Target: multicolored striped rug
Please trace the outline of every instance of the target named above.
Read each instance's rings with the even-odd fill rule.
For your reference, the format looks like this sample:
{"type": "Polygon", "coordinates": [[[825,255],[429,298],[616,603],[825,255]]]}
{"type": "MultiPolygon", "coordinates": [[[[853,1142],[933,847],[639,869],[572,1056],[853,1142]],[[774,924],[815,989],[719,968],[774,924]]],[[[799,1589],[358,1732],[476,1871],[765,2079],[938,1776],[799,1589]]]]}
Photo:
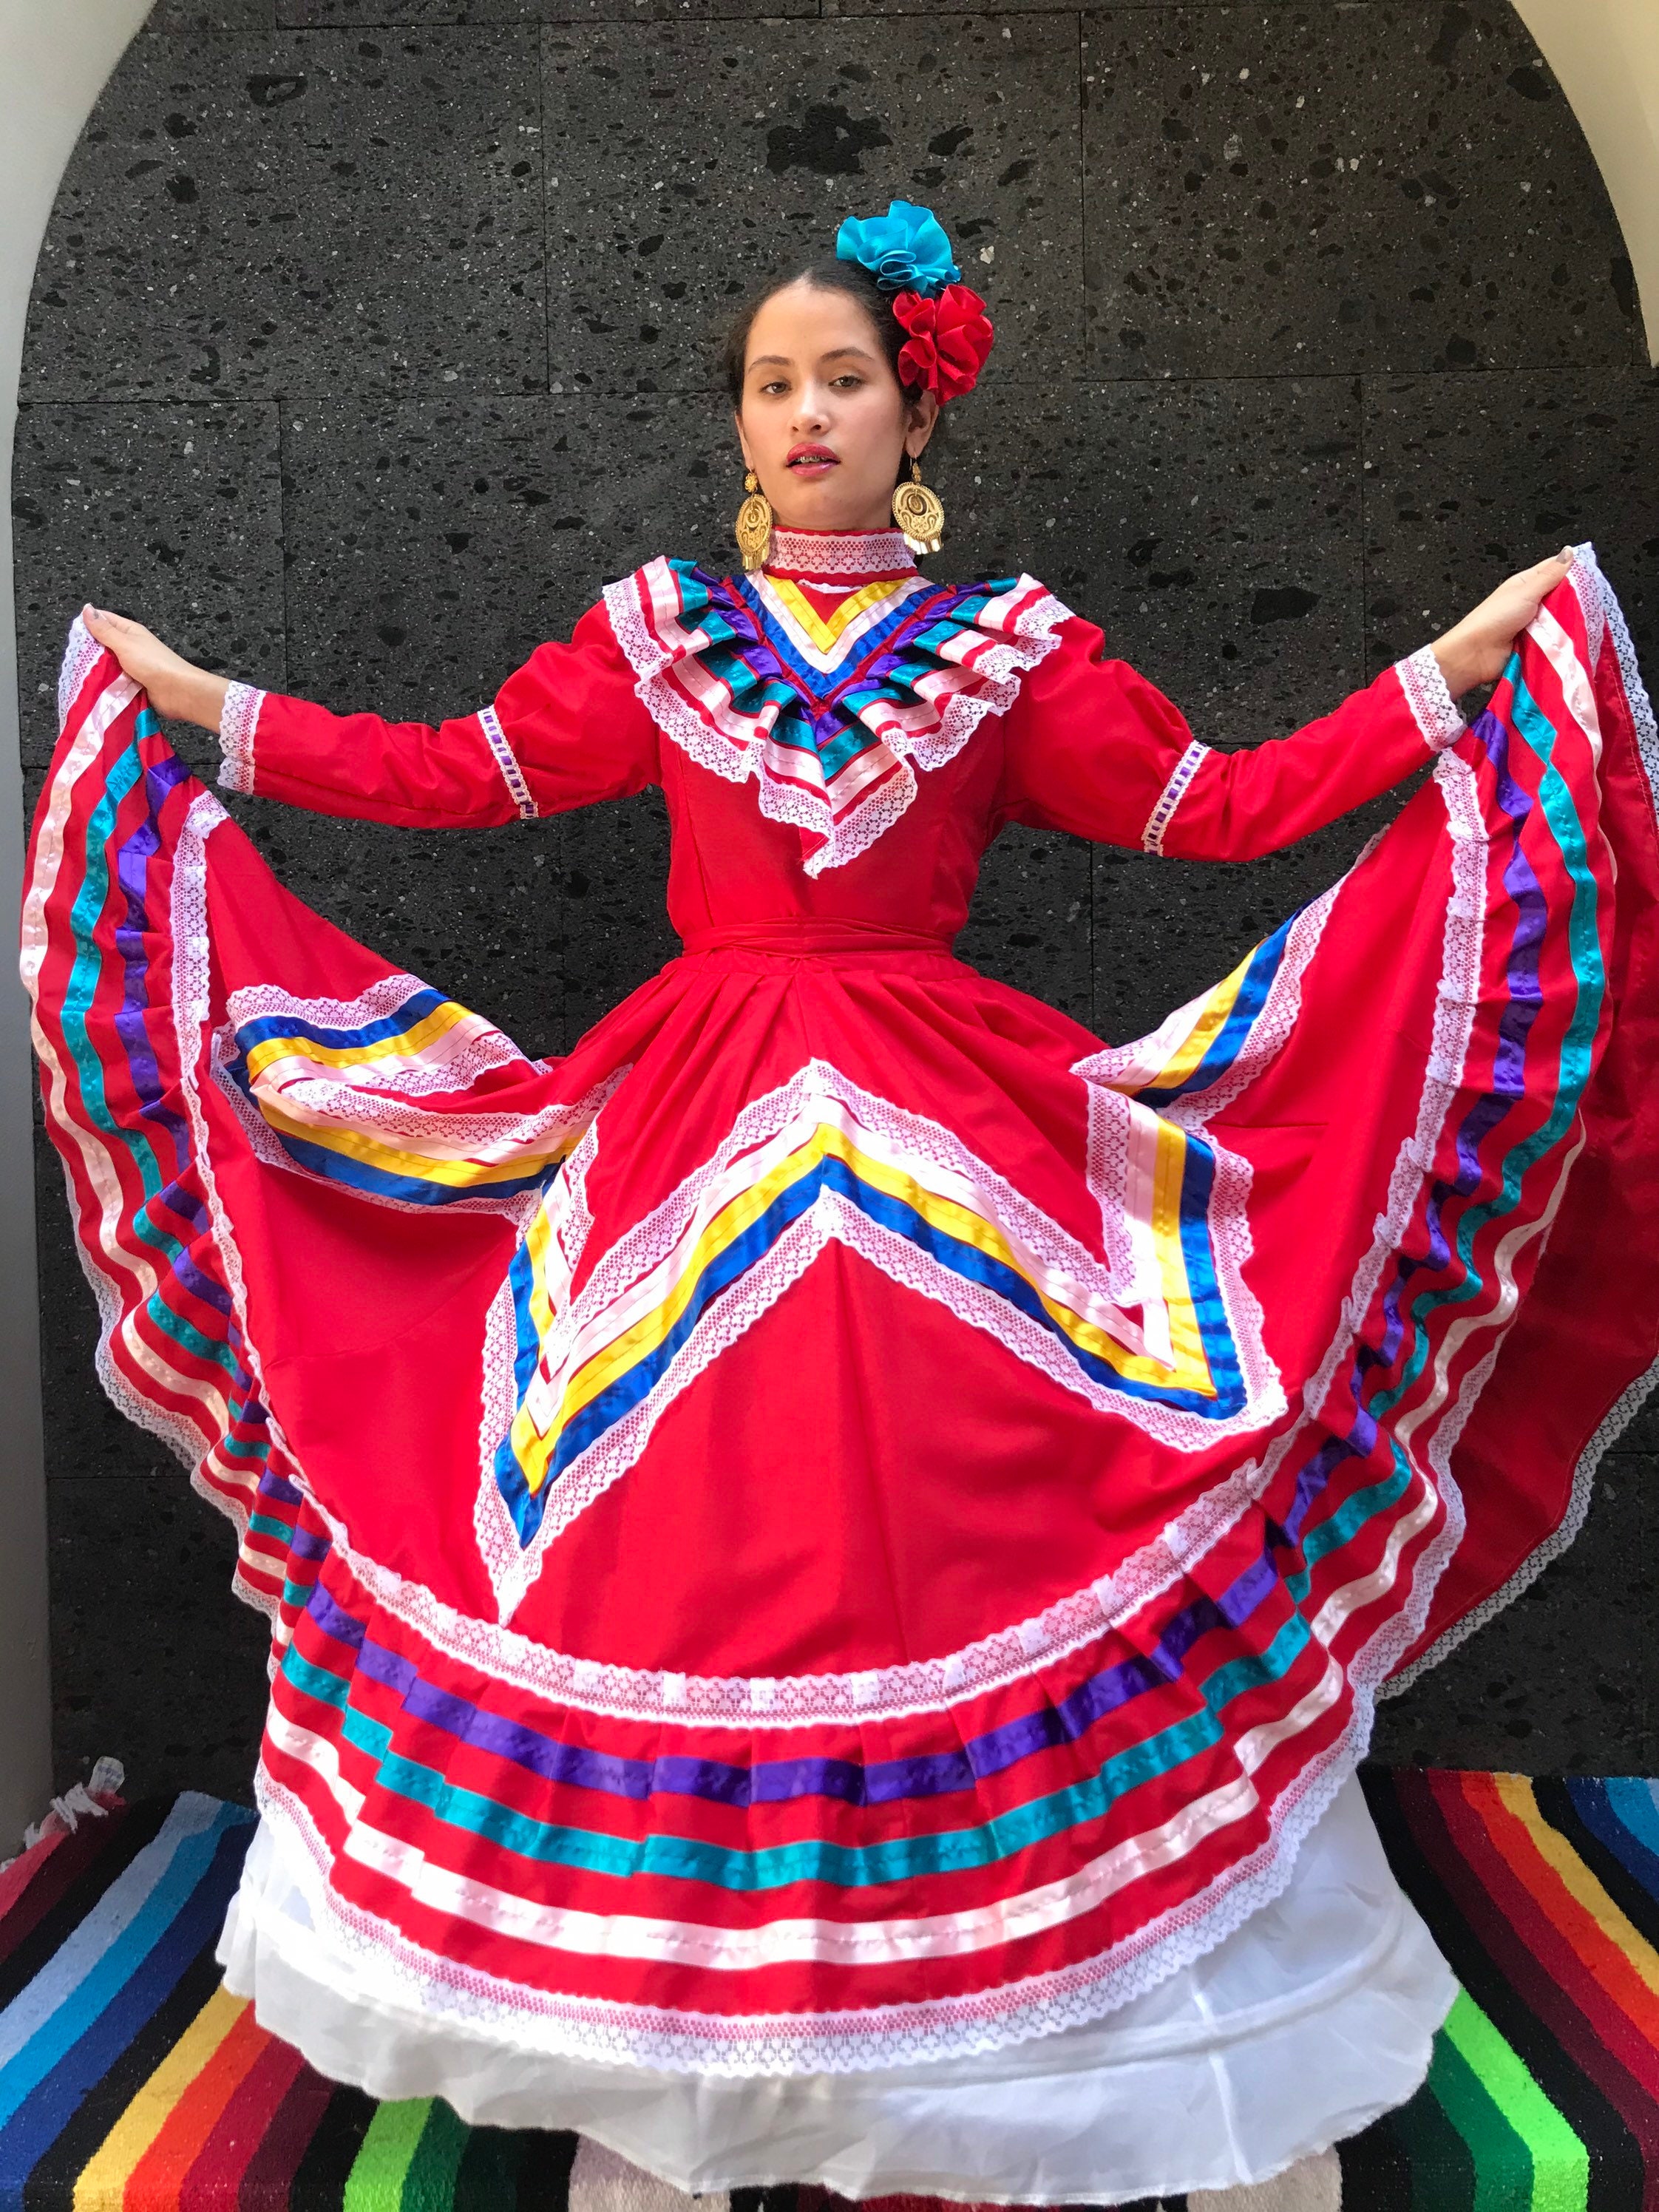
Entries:
{"type": "MultiPolygon", "coordinates": [[[[376,2103],[323,2080],[220,1988],[213,1947],[254,1826],[246,1809],[190,1792],[170,1801],[123,1806],[43,1841],[0,1874],[0,2212],[682,2212],[693,2202],[584,2138],[465,2127],[442,2102],[376,2103]]],[[[1378,2125],[1272,2183],[1191,2200],[1204,2212],[1654,2212],[1659,2196],[1659,1784],[1638,1779],[1542,1781],[1483,1773],[1371,1771],[1365,1786],[1392,1861],[1463,1984],[1421,2094],[1378,2125]]],[[[696,2199],[711,2212],[835,2212],[842,2201],[815,2187],[696,2199]]],[[[934,2200],[890,2197],[881,2212],[934,2212],[934,2200]]]]}

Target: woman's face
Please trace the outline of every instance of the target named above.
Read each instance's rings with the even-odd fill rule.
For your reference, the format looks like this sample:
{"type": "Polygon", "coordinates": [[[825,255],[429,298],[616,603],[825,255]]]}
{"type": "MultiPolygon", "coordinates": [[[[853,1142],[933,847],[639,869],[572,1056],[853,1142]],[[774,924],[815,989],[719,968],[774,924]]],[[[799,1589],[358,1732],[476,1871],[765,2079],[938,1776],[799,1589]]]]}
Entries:
{"type": "Polygon", "coordinates": [[[847,294],[797,281],[769,297],[757,314],[748,338],[743,395],[736,420],[744,456],[783,526],[836,532],[891,528],[890,502],[902,454],[924,449],[938,412],[936,397],[924,392],[913,407],[908,404],[862,304],[847,294]]]}

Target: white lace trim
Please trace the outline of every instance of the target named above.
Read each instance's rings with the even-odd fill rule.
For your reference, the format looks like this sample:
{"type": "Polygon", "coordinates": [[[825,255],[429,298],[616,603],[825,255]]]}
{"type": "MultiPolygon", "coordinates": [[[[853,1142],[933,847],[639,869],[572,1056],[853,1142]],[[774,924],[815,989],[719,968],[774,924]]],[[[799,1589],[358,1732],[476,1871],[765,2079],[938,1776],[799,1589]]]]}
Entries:
{"type": "Polygon", "coordinates": [[[1591,544],[1588,543],[1571,548],[1573,561],[1567,579],[1572,585],[1580,601],[1586,628],[1589,668],[1593,675],[1598,665],[1607,636],[1608,601],[1617,605],[1601,571],[1591,544]]]}
{"type": "Polygon", "coordinates": [[[1592,670],[1598,660],[1604,637],[1612,635],[1619,662],[1621,683],[1632,720],[1650,793],[1659,807],[1659,729],[1653,704],[1640,672],[1630,630],[1619,601],[1597,561],[1593,544],[1587,542],[1575,548],[1575,564],[1569,574],[1583,607],[1592,651],[1592,670]]]}
{"type": "Polygon", "coordinates": [[[1589,1510],[1601,1461],[1634,1420],[1659,1382],[1659,1360],[1656,1360],[1617,1400],[1588,1441],[1576,1464],[1569,1504],[1562,1520],[1498,1589],[1452,1625],[1413,1662],[1383,1684],[1378,1694],[1390,1698],[1412,1686],[1419,1678],[1526,1591],[1550,1564],[1566,1552],[1581,1532],[1589,1510]]]}
{"type": "Polygon", "coordinates": [[[765,568],[796,574],[838,579],[884,575],[915,568],[915,563],[902,532],[896,528],[875,532],[836,534],[795,531],[774,525],[765,568]]]}
{"type": "MultiPolygon", "coordinates": [[[[395,1017],[413,994],[432,988],[406,970],[380,976],[353,1000],[299,998],[275,986],[246,986],[228,994],[225,1019],[212,1038],[210,1068],[259,1160],[283,1171],[314,1177],[314,1171],[295,1161],[261,1111],[262,1099],[323,1133],[331,1128],[369,1130],[436,1160],[458,1158],[505,1159],[552,1152],[588,1124],[630,1071],[631,1062],[617,1066],[573,1102],[550,1102],[530,1113],[431,1113],[416,1103],[426,1093],[453,1095],[500,1068],[533,1069],[535,1064],[482,1016],[468,1013],[439,1043],[416,1057],[392,1057],[341,1068],[300,1060],[296,1074],[276,1077],[268,1069],[255,1085],[252,1100],[232,1074],[238,1030],[253,1019],[304,1021],[325,1028],[354,1029],[395,1017]]],[[[540,1204],[536,1190],[504,1194],[484,1189],[447,1201],[446,1212],[487,1212],[506,1216],[523,1232],[540,1204]]],[[[429,1205],[356,1188],[351,1194],[365,1202],[430,1215],[429,1205]]]]}
{"type": "Polygon", "coordinates": [[[1460,738],[1468,725],[1454,699],[1432,647],[1426,646],[1394,664],[1405,697],[1425,744],[1431,751],[1440,751],[1460,738]]]}
{"type": "MultiPolygon", "coordinates": [[[[1588,1516],[1600,1462],[1637,1416],[1659,1382],[1658,1359],[1623,1391],[1589,1439],[1575,1466],[1569,1503],[1562,1519],[1499,1589],[1449,1626],[1409,1665],[1382,1685],[1380,1694],[1391,1697],[1404,1691],[1522,1595],[1576,1540],[1588,1516]]],[[[1593,544],[1587,542],[1574,548],[1575,562],[1569,575],[1583,610],[1592,672],[1608,635],[1613,638],[1651,799],[1659,819],[1659,727],[1637,663],[1634,647],[1622,609],[1596,560],[1593,544]]],[[[1500,1343],[1483,1363],[1482,1384],[1492,1370],[1500,1343]]],[[[1458,1423],[1459,1433],[1473,1407],[1473,1400],[1458,1423]]]]}
{"type": "Polygon", "coordinates": [[[79,614],[70,625],[57,688],[58,723],[60,735],[66,724],[72,707],[87,677],[103,649],[87,629],[79,614]]]}
{"type": "Polygon", "coordinates": [[[477,710],[477,718],[521,819],[536,818],[538,811],[522,769],[506,737],[495,706],[488,705],[477,710]]]}
{"type": "Polygon", "coordinates": [[[317,1507],[343,1565],[373,1602],[442,1656],[538,1698],[595,1716],[661,1723],[748,1724],[763,1714],[768,1726],[789,1729],[945,1713],[970,1697],[1017,1683],[1117,1629],[1188,1571],[1255,1500],[1267,1478],[1250,1462],[1206,1492],[1153,1540],[1113,1571],[1042,1610],[939,1658],[850,1673],[768,1677],[708,1677],[577,1657],[449,1606],[430,1591],[356,1550],[344,1523],[317,1507]]]}
{"type": "MultiPolygon", "coordinates": [[[[1415,1127],[1401,1145],[1390,1176],[1385,1211],[1376,1218],[1370,1247],[1359,1264],[1339,1325],[1318,1367],[1303,1388],[1303,1413],[1270,1446],[1256,1486],[1262,1492],[1311,1427],[1319,1425],[1334,1379],[1375,1297],[1388,1260],[1400,1247],[1409,1227],[1424,1182],[1431,1175],[1448,1113],[1460,1085],[1476,1012],[1485,929],[1485,882],[1489,848],[1474,772],[1459,756],[1446,751],[1436,769],[1436,781],[1445,804],[1451,845],[1452,894],[1446,905],[1442,964],[1428,1060],[1415,1127]]],[[[1423,1632],[1432,1594],[1462,1534],[1462,1499],[1443,1462],[1450,1448],[1443,1419],[1426,1439],[1424,1453],[1406,1451],[1418,1478],[1444,1508],[1445,1520],[1414,1569],[1413,1596],[1392,1622],[1382,1624],[1367,1649],[1375,1661],[1368,1680],[1372,1695],[1423,1632]]],[[[1465,1380],[1456,1425],[1460,1431],[1490,1368],[1490,1360],[1465,1380]]],[[[1413,1412],[1413,1431],[1433,1416],[1433,1405],[1413,1412]]]]}
{"type": "Polygon", "coordinates": [[[1165,833],[1188,787],[1212,749],[1195,739],[1190,743],[1177,763],[1146,822],[1140,842],[1144,851],[1161,856],[1165,833]]]}
{"type": "MultiPolygon", "coordinates": [[[[278,1019],[349,1030],[389,1019],[398,1013],[412,996],[434,988],[409,971],[392,971],[379,978],[353,1000],[297,997],[276,986],[244,986],[228,995],[226,1030],[232,1032],[255,1020],[278,1019]]],[[[468,1012],[443,1041],[443,1048],[396,1062],[396,1089],[400,1097],[460,1091],[496,1068],[532,1066],[516,1045],[483,1017],[468,1012]]],[[[357,1084],[385,1084],[389,1061],[331,1069],[329,1080],[347,1091],[357,1084]]]]}
{"type": "MultiPolygon", "coordinates": [[[[1353,873],[1352,868],[1301,910],[1292,923],[1285,950],[1262,1007],[1230,1067],[1206,1088],[1176,1098],[1164,1110],[1168,1119],[1200,1131],[1253,1084],[1287,1042],[1300,1015],[1303,978],[1323,934],[1334,902],[1353,873]]],[[[1374,838],[1354,865],[1358,866],[1377,841],[1374,838]]]]}
{"type": "MultiPolygon", "coordinates": [[[[857,858],[907,811],[917,790],[911,761],[929,770],[954,757],[987,714],[1005,713],[1014,703],[1024,675],[1058,645],[1055,631],[1071,611],[1046,592],[1020,615],[1018,635],[1011,637],[981,621],[981,635],[997,639],[994,649],[977,657],[966,684],[939,699],[916,694],[938,718],[933,731],[908,732],[896,716],[883,720],[881,737],[856,766],[860,792],[838,816],[830,792],[785,780],[770,757],[770,719],[737,715],[746,730],[727,736],[715,730],[671,679],[675,666],[698,657],[695,643],[680,652],[664,645],[648,625],[641,604],[652,592],[647,576],[666,563],[654,563],[605,587],[605,603],[617,642],[636,674],[635,690],[658,728],[698,764],[732,782],[753,776],[763,816],[812,833],[823,842],[801,865],[811,878],[857,858]]],[[[1037,586],[1023,575],[1006,596],[1010,601],[1037,586]]],[[[793,756],[787,765],[798,775],[802,763],[793,756]]]]}
{"type": "Polygon", "coordinates": [[[219,722],[219,736],[222,758],[217,778],[220,787],[247,795],[255,791],[255,732],[266,691],[234,680],[228,684],[219,722]]]}

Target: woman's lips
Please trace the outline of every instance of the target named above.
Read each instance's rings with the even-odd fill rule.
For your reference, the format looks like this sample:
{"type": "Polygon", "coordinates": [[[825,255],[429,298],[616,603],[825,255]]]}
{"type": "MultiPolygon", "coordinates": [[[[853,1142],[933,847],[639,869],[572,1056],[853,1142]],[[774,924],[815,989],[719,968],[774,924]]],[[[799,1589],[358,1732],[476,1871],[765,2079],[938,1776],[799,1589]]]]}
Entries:
{"type": "Polygon", "coordinates": [[[830,448],[814,446],[806,446],[794,448],[787,459],[787,465],[791,472],[803,478],[821,479],[839,465],[837,458],[830,448]]]}

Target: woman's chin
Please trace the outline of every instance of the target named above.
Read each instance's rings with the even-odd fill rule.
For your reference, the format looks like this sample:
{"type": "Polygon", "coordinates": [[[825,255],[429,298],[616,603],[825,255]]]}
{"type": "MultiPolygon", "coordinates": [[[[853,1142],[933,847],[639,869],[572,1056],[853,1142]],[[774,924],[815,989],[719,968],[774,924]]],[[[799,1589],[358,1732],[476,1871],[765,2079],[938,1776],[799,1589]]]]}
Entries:
{"type": "Polygon", "coordinates": [[[827,482],[792,485],[788,498],[774,503],[775,524],[781,528],[854,534],[890,527],[886,512],[872,519],[866,505],[848,498],[842,489],[827,482]]]}

